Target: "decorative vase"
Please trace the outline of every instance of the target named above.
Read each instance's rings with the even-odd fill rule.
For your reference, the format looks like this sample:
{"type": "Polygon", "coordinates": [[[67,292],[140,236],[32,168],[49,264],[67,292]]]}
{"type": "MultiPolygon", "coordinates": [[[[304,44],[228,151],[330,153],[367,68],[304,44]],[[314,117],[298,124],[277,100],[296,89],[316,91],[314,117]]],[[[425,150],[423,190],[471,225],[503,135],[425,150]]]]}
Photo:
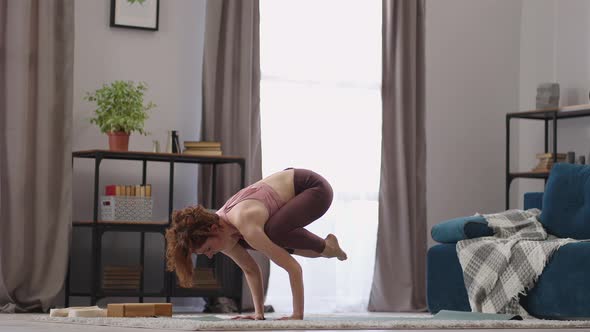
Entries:
{"type": "Polygon", "coordinates": [[[130,134],[122,131],[118,132],[110,132],[108,133],[109,141],[109,149],[112,151],[128,151],[129,138],[130,134]]]}
{"type": "Polygon", "coordinates": [[[537,86],[536,109],[555,108],[559,107],[560,88],[558,83],[542,83],[537,86]]]}

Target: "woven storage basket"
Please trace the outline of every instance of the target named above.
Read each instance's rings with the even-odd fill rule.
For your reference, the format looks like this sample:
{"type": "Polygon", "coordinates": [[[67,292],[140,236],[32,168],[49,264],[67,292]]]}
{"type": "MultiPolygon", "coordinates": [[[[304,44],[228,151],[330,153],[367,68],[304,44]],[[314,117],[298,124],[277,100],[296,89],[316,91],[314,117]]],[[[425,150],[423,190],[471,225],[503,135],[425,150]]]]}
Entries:
{"type": "Polygon", "coordinates": [[[153,201],[152,197],[119,196],[101,196],[101,220],[106,221],[151,221],[152,217],[153,201]]]}

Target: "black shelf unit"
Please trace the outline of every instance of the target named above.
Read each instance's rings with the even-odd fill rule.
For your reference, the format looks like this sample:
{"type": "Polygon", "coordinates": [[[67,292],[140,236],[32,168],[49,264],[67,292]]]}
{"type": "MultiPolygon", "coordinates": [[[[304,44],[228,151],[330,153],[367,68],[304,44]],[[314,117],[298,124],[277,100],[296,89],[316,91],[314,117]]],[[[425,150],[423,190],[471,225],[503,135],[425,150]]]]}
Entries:
{"type": "Polygon", "coordinates": [[[185,289],[176,286],[176,276],[172,273],[165,270],[166,263],[164,258],[163,270],[164,278],[163,288],[158,292],[145,292],[143,281],[144,277],[145,233],[159,233],[164,236],[166,229],[170,224],[173,208],[174,186],[174,169],[176,163],[203,164],[212,166],[212,177],[211,186],[212,202],[215,202],[216,191],[217,165],[224,164],[237,164],[240,169],[240,189],[245,187],[245,159],[240,157],[226,156],[196,156],[183,154],[140,152],[123,152],[104,150],[73,151],[72,158],[72,168],[76,158],[83,158],[94,159],[93,214],[93,221],[74,221],[72,227],[77,228],[91,228],[91,292],[70,292],[70,263],[68,267],[65,288],[65,306],[68,307],[70,296],[90,297],[91,305],[95,305],[98,299],[106,297],[139,297],[139,302],[143,302],[143,297],[166,297],[166,301],[170,302],[170,297],[209,297],[222,296],[234,298],[240,310],[242,287],[242,270],[230,259],[222,255],[216,255],[211,262],[215,270],[215,274],[221,287],[217,289],[185,289]],[[111,160],[142,161],[142,185],[146,184],[147,162],[163,162],[169,164],[169,194],[168,221],[124,222],[98,221],[98,210],[100,171],[100,165],[103,160],[111,160]],[[102,235],[107,232],[131,232],[140,233],[140,263],[142,267],[139,290],[102,290],[99,284],[101,267],[102,235]]]}
{"type": "MultiPolygon", "coordinates": [[[[523,119],[544,121],[544,152],[549,153],[549,122],[552,121],[552,152],[557,153],[557,124],[559,119],[570,119],[590,116],[590,104],[579,105],[556,108],[544,109],[520,112],[506,113],[506,168],[505,173],[506,177],[505,198],[506,209],[509,209],[509,201],[510,185],[513,180],[518,178],[541,179],[547,180],[549,176],[549,172],[510,172],[510,119],[523,119]]],[[[557,162],[557,154],[555,154],[553,162],[557,162]]]]}

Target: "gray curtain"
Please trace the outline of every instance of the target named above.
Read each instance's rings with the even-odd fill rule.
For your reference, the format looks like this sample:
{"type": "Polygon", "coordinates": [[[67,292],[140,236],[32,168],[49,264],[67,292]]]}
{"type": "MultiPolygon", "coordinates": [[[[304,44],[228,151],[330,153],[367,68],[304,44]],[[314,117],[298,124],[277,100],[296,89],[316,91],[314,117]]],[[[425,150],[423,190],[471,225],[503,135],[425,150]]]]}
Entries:
{"type": "MultiPolygon", "coordinates": [[[[203,74],[203,101],[202,140],[221,141],[224,155],[245,157],[246,161],[246,186],[262,179],[261,158],[260,108],[259,5],[258,0],[216,0],[207,2],[203,74]]],[[[218,208],[240,188],[240,173],[236,166],[227,167],[218,165],[215,202],[211,202],[211,170],[207,167],[202,168],[199,184],[199,196],[201,204],[218,208]]],[[[263,271],[263,279],[266,293],[270,268],[269,261],[260,253],[253,254],[263,271]]],[[[253,308],[249,290],[244,280],[242,307],[246,309],[253,308]]]]}
{"type": "Polygon", "coordinates": [[[382,156],[379,201],[379,221],[374,275],[369,304],[369,311],[421,311],[426,309],[425,290],[426,226],[426,161],[424,55],[424,0],[383,0],[382,29],[382,156]]]}
{"type": "Polygon", "coordinates": [[[71,224],[71,147],[74,20],[74,0],[0,0],[0,281],[0,312],[47,311],[62,288],[67,269],[71,224]]]}

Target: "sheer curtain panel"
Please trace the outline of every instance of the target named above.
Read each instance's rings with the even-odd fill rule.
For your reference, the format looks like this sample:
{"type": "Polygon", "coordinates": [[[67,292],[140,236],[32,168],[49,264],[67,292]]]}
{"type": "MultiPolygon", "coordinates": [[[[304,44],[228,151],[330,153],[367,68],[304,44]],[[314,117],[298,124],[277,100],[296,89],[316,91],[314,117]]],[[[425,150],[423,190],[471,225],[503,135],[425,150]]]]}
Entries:
{"type": "MultiPolygon", "coordinates": [[[[203,104],[202,139],[221,142],[224,155],[245,157],[246,163],[246,186],[255,182],[262,178],[261,163],[260,111],[259,101],[260,95],[259,22],[259,0],[214,0],[207,2],[205,40],[203,66],[203,104]]],[[[216,208],[221,207],[227,199],[239,190],[240,182],[240,173],[237,167],[227,168],[222,165],[218,167],[216,190],[216,201],[212,203],[210,190],[211,168],[202,168],[199,180],[199,203],[216,208]]],[[[263,283],[268,286],[269,261],[264,255],[252,251],[252,256],[260,265],[263,275],[263,283]]],[[[244,309],[254,308],[247,284],[244,278],[243,287],[242,304],[244,309]]]]}
{"type": "Polygon", "coordinates": [[[424,0],[383,0],[383,24],[382,103],[383,120],[382,135],[382,152],[379,197],[379,223],[374,277],[369,305],[370,311],[422,311],[426,309],[426,266],[426,158],[424,56],[424,0]]]}
{"type": "MultiPolygon", "coordinates": [[[[296,257],[303,269],[306,312],[366,311],[373,271],[377,224],[377,197],[379,181],[381,126],[380,73],[381,65],[381,2],[377,0],[291,0],[285,1],[261,0],[261,114],[263,151],[262,160],[264,176],[291,166],[311,169],[325,177],[333,186],[334,196],[332,205],[326,214],[306,228],[323,238],[329,233],[335,233],[350,259],[343,262],[333,259],[296,257]]],[[[291,296],[287,272],[272,264],[267,303],[284,312],[291,310],[291,296]]]]}

